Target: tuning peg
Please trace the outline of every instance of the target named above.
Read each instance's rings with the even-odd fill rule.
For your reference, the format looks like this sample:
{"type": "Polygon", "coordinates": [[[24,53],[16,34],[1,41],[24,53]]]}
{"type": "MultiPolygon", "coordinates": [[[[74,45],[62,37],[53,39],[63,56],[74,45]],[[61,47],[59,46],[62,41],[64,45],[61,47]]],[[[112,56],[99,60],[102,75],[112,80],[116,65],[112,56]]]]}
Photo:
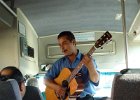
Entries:
{"type": "Polygon", "coordinates": [[[113,40],[109,40],[105,43],[107,44],[113,40]]]}

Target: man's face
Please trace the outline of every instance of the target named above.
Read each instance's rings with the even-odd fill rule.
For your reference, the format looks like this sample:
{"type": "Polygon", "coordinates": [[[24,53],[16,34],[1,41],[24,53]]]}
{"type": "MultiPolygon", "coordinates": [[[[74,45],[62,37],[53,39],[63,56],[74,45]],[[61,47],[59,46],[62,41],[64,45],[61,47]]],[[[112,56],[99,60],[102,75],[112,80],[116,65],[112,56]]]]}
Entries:
{"type": "Polygon", "coordinates": [[[76,41],[71,41],[66,38],[66,36],[64,36],[60,38],[59,37],[58,41],[60,48],[62,52],[65,56],[67,56],[71,55],[74,51],[76,47],[75,42],[76,41]]]}

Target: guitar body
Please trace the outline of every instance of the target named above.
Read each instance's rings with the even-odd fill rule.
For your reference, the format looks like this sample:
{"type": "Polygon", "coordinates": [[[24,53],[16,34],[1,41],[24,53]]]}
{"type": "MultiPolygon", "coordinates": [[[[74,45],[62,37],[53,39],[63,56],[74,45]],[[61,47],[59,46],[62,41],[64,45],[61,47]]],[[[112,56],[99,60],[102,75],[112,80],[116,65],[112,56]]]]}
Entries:
{"type": "MultiPolygon", "coordinates": [[[[58,77],[53,80],[57,83],[57,84],[62,86],[62,84],[63,80],[67,80],[67,78],[71,75],[71,71],[67,68],[63,68],[61,72],[58,77]]],[[[48,87],[47,86],[45,91],[46,95],[46,100],[59,100],[56,95],[54,90],[48,87]]],[[[73,78],[71,82],[69,84],[70,92],[69,90],[70,95],[74,94],[78,86],[78,85],[75,78],[73,78]]],[[[68,100],[68,97],[65,99],[68,100]]]]}

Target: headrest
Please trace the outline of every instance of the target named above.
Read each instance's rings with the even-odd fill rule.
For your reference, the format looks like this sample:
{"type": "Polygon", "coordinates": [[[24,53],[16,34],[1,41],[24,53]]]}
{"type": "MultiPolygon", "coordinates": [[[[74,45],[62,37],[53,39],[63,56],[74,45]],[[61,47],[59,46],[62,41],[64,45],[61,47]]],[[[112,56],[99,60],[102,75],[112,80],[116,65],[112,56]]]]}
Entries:
{"type": "Polygon", "coordinates": [[[7,81],[0,81],[0,100],[22,100],[22,98],[20,93],[19,86],[16,80],[12,79],[8,79],[7,81]]]}
{"type": "Polygon", "coordinates": [[[43,100],[43,97],[40,90],[38,90],[40,89],[34,86],[26,86],[26,92],[23,98],[23,100],[43,100]]]}

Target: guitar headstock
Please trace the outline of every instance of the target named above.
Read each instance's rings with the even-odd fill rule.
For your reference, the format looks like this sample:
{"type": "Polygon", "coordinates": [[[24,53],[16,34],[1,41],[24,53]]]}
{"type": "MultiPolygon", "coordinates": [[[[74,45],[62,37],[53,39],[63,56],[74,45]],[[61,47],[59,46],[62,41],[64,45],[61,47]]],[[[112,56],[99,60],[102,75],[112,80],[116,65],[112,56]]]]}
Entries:
{"type": "Polygon", "coordinates": [[[101,47],[102,45],[111,40],[112,36],[107,30],[103,35],[104,36],[102,36],[96,41],[95,46],[97,48],[101,47]]]}

